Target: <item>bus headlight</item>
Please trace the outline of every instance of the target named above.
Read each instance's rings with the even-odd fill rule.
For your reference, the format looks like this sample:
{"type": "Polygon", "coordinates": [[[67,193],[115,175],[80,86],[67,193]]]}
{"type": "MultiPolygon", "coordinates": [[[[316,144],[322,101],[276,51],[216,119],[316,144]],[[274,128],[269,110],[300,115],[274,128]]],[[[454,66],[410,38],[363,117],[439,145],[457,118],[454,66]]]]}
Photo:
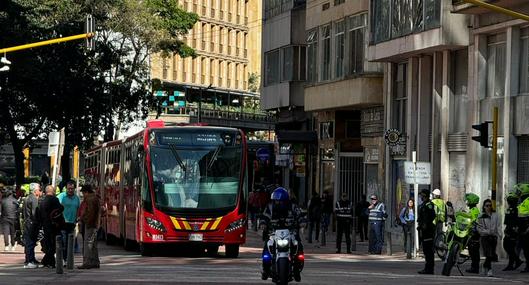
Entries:
{"type": "Polygon", "coordinates": [[[225,231],[226,232],[231,232],[241,228],[245,226],[246,222],[247,221],[243,218],[241,218],[229,224],[225,231]]]}
{"type": "Polygon", "coordinates": [[[146,217],[146,222],[148,226],[152,228],[161,232],[166,232],[166,230],[162,223],[159,221],[153,218],[146,217]]]}

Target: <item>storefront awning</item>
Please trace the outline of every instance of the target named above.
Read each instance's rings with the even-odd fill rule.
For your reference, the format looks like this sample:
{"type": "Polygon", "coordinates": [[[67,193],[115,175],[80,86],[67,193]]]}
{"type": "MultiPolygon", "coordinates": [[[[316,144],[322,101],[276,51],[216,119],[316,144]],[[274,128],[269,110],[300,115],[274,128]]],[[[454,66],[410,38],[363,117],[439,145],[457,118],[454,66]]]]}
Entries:
{"type": "Polygon", "coordinates": [[[318,139],[316,131],[304,131],[276,130],[276,135],[279,142],[280,143],[302,143],[317,144],[318,139]]]}

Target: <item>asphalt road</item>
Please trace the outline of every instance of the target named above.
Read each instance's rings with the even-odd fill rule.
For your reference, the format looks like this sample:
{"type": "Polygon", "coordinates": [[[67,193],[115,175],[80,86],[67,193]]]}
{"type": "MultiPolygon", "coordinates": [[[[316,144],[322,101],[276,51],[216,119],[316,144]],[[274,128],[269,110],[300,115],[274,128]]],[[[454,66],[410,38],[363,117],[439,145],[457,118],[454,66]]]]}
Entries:
{"type": "MultiPolygon", "coordinates": [[[[259,259],[261,250],[259,237],[254,233],[249,233],[249,239],[246,245],[242,248],[240,257],[236,259],[224,258],[222,246],[217,257],[208,257],[204,255],[194,254],[177,249],[165,250],[159,257],[142,257],[136,252],[125,251],[120,247],[100,244],[101,268],[92,270],[66,270],[61,276],[51,269],[22,269],[24,256],[21,248],[14,253],[0,253],[0,284],[30,284],[34,285],[53,284],[222,284],[272,284],[271,280],[261,281],[259,259]]],[[[529,284],[529,275],[516,272],[507,274],[500,270],[505,266],[504,262],[494,264],[496,277],[473,276],[458,276],[457,270],[452,271],[454,276],[448,277],[438,275],[424,276],[415,273],[423,267],[423,260],[407,260],[401,255],[389,256],[385,255],[379,256],[367,255],[360,251],[350,255],[333,253],[333,246],[319,248],[306,243],[306,261],[301,284],[473,284],[483,284],[490,281],[499,284],[529,284]]],[[[436,267],[437,272],[441,271],[441,262],[437,260],[436,267]]],[[[76,255],[76,265],[80,264],[81,256],[76,255]]]]}

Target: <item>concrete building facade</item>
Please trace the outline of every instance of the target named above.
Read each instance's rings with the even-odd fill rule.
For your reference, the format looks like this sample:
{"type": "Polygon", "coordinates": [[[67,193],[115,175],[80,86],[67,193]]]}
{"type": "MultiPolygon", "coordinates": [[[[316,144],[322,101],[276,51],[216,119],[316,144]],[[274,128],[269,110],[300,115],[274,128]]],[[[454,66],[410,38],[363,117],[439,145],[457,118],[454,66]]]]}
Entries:
{"type": "Polygon", "coordinates": [[[279,144],[276,161],[276,165],[280,168],[279,183],[288,188],[296,195],[300,204],[305,205],[309,198],[312,187],[313,170],[311,168],[311,161],[316,141],[316,136],[311,127],[311,114],[304,111],[304,86],[306,79],[305,16],[306,0],[263,0],[264,11],[263,16],[262,58],[261,105],[264,110],[275,112],[277,121],[275,126],[276,134],[279,144]]]}
{"type": "MultiPolygon", "coordinates": [[[[468,112],[469,125],[493,120],[493,108],[497,107],[499,111],[497,166],[497,181],[496,188],[497,212],[503,213],[505,202],[505,195],[518,183],[529,183],[529,52],[529,26],[526,21],[515,19],[511,17],[471,5],[460,2],[454,4],[453,12],[471,16],[470,40],[468,50],[469,65],[468,80],[469,91],[468,112]]],[[[492,197],[491,159],[493,154],[491,150],[482,147],[469,139],[469,144],[466,161],[468,165],[465,172],[466,176],[466,191],[476,192],[484,199],[492,197]]],[[[529,15],[529,3],[525,1],[502,1],[494,1],[494,4],[529,15]]]]}
{"type": "Polygon", "coordinates": [[[380,181],[384,174],[381,157],[383,150],[383,76],[381,64],[368,62],[367,58],[369,1],[345,1],[307,0],[306,23],[307,67],[307,82],[305,86],[305,111],[313,113],[313,128],[318,133],[317,158],[314,166],[315,172],[314,189],[320,193],[327,191],[336,198],[340,197],[342,192],[347,192],[354,203],[360,200],[362,194],[381,194],[380,181]]]}
{"type": "Polygon", "coordinates": [[[452,2],[439,0],[411,1],[397,0],[393,1],[379,0],[370,0],[370,41],[368,51],[368,58],[373,61],[384,62],[384,128],[389,136],[388,130],[393,129],[393,145],[385,144],[384,161],[383,200],[387,206],[389,217],[385,228],[391,233],[400,234],[401,230],[394,222],[399,210],[414,195],[413,185],[405,183],[404,161],[412,161],[412,152],[417,151],[417,161],[431,162],[431,185],[420,185],[420,188],[441,189],[444,197],[459,205],[467,186],[465,176],[468,169],[468,153],[474,145],[469,142],[471,112],[466,112],[472,87],[468,83],[468,76],[472,71],[472,60],[469,56],[469,16],[452,13],[452,2]]]}

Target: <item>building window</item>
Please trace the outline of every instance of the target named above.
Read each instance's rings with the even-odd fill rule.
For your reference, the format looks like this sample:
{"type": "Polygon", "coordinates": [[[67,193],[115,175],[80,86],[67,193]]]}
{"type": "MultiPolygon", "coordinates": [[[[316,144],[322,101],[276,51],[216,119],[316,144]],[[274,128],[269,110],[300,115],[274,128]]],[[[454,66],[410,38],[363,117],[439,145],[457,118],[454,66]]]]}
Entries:
{"type": "Polygon", "coordinates": [[[452,65],[454,68],[454,73],[452,87],[453,85],[453,100],[450,100],[451,107],[450,112],[451,116],[449,128],[451,133],[463,133],[467,132],[468,121],[467,116],[468,104],[469,100],[468,93],[468,49],[462,49],[452,53],[452,65]]]}
{"type": "Polygon", "coordinates": [[[305,80],[305,72],[306,74],[305,65],[306,51],[306,47],[302,46],[289,46],[282,49],[282,74],[281,81],[292,81],[305,80]]]}
{"type": "Polygon", "coordinates": [[[408,35],[412,33],[421,32],[427,29],[436,28],[440,26],[440,22],[441,0],[371,0],[371,27],[371,42],[376,43],[408,35]]]}
{"type": "Polygon", "coordinates": [[[529,138],[528,136],[518,137],[518,154],[517,179],[518,183],[527,183],[529,180],[529,138]]]}
{"type": "Polygon", "coordinates": [[[519,53],[520,63],[520,69],[519,76],[520,74],[519,83],[519,93],[529,94],[529,27],[520,31],[521,36],[520,55],[519,53]]]}
{"type": "Polygon", "coordinates": [[[280,58],[279,54],[279,50],[276,50],[265,53],[265,68],[266,66],[265,81],[266,85],[270,85],[275,84],[279,82],[280,67],[279,62],[280,58]]]}
{"type": "Polygon", "coordinates": [[[395,72],[394,92],[393,113],[393,127],[405,134],[406,130],[407,98],[407,63],[401,63],[397,64],[395,72]]]}
{"type": "Polygon", "coordinates": [[[307,56],[307,62],[308,66],[307,71],[307,80],[310,82],[316,82],[318,75],[317,69],[318,47],[318,36],[317,29],[309,31],[307,38],[307,47],[308,51],[307,56]]]}
{"type": "Polygon", "coordinates": [[[365,44],[366,18],[366,13],[358,15],[352,16],[348,18],[348,25],[349,33],[348,31],[349,43],[349,74],[355,74],[363,72],[364,62],[365,44]]]}
{"type": "Polygon", "coordinates": [[[321,79],[322,81],[329,80],[330,78],[331,62],[331,38],[330,25],[326,25],[321,28],[322,38],[321,36],[322,48],[322,64],[321,66],[322,70],[321,79]]]}
{"type": "Polygon", "coordinates": [[[163,79],[167,79],[168,73],[168,68],[167,59],[166,57],[162,57],[162,77],[163,79]]]}
{"type": "Polygon", "coordinates": [[[344,67],[345,45],[345,21],[335,23],[335,34],[334,38],[335,42],[335,78],[341,78],[343,75],[344,67]]]}
{"type": "Polygon", "coordinates": [[[506,50],[506,44],[505,33],[489,36],[487,40],[488,44],[487,49],[487,97],[503,97],[505,93],[506,50]]]}
{"type": "Polygon", "coordinates": [[[334,0],[334,6],[336,6],[341,4],[345,2],[345,0],[334,0]]]}

